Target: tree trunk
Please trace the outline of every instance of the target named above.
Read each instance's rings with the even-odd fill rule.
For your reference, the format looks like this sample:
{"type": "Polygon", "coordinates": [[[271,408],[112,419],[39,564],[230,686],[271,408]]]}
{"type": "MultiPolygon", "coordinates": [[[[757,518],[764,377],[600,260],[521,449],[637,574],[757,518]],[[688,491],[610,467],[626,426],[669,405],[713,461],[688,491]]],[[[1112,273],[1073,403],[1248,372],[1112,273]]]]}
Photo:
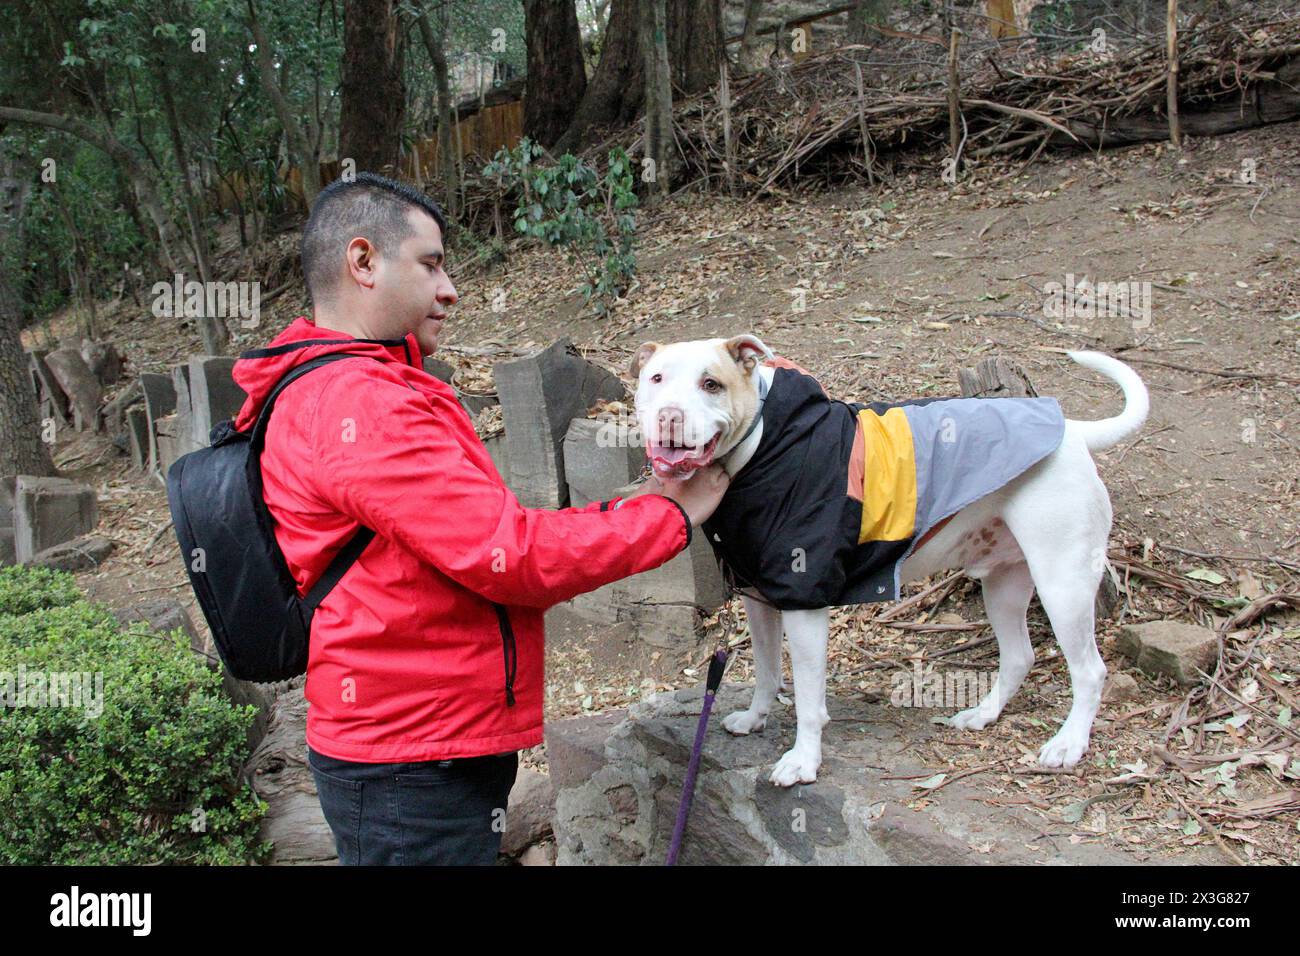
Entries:
{"type": "Polygon", "coordinates": [[[666,13],[668,52],[672,83],[688,95],[712,88],[718,81],[718,68],[723,59],[724,44],[722,31],[721,0],[667,0],[666,13]]]}
{"type": "Polygon", "coordinates": [[[637,0],[611,0],[612,4],[599,62],[569,128],[555,145],[552,151],[560,153],[576,150],[587,143],[595,128],[625,125],[635,120],[641,110],[643,97],[643,56],[639,44],[637,0]]]}
{"type": "Polygon", "coordinates": [[[757,31],[761,16],[764,0],[746,0],[744,11],[744,27],[739,51],[737,55],[737,67],[744,72],[752,72],[763,65],[762,59],[759,55],[757,49],[757,31]]]}
{"type": "Polygon", "coordinates": [[[22,245],[22,216],[31,188],[28,181],[15,175],[15,162],[9,157],[0,155],[0,474],[54,475],[55,471],[49,447],[43,440],[35,390],[20,336],[23,311],[20,296],[16,258],[22,245]]]}
{"type": "MultiPolygon", "coordinates": [[[[641,114],[644,98],[644,58],[639,36],[639,0],[611,0],[611,12],[605,32],[600,60],[569,127],[551,150],[558,154],[579,149],[589,143],[599,128],[629,125],[641,114]]],[[[666,36],[671,78],[680,76],[679,84],[688,91],[707,89],[717,82],[718,65],[723,61],[720,8],[720,0],[665,0],[666,36]],[[674,60],[672,50],[684,51],[674,60]]]]}
{"type": "Polygon", "coordinates": [[[168,270],[179,271],[183,260],[176,256],[177,235],[174,224],[166,214],[152,177],[134,154],[110,133],[101,132],[80,119],[36,111],[0,106],[0,119],[46,127],[69,133],[96,147],[120,163],[133,185],[141,204],[154,222],[159,238],[161,250],[168,270]]]}
{"type": "Polygon", "coordinates": [[[890,5],[888,0],[857,0],[857,4],[849,13],[848,20],[847,41],[852,44],[865,44],[872,35],[870,25],[880,25],[885,23],[890,5]]]}
{"type": "Polygon", "coordinates": [[[354,159],[357,170],[389,174],[399,168],[405,96],[402,74],[401,50],[398,41],[400,19],[396,0],[346,0],[344,7],[344,49],[341,70],[341,98],[339,144],[339,157],[354,159]]]}
{"type": "Polygon", "coordinates": [[[453,155],[452,126],[452,109],[448,70],[444,46],[448,21],[446,4],[439,9],[439,29],[435,31],[427,10],[423,9],[417,0],[413,0],[421,36],[433,65],[438,108],[438,146],[439,168],[446,191],[447,207],[452,218],[459,218],[458,198],[460,191],[457,156],[453,155]]]}
{"type": "Polygon", "coordinates": [[[319,164],[311,149],[306,135],[278,82],[271,46],[259,20],[252,0],[248,0],[249,27],[254,39],[261,86],[271,102],[286,136],[291,160],[300,170],[305,203],[310,208],[321,188],[319,164]]]}
{"type": "Polygon", "coordinates": [[[587,86],[581,51],[581,40],[575,5],[571,0],[524,0],[527,65],[523,126],[525,135],[547,147],[553,145],[567,129],[587,86]]]}
{"type": "Polygon", "coordinates": [[[666,0],[641,0],[641,15],[640,32],[646,82],[646,105],[644,145],[644,155],[653,160],[655,180],[651,192],[665,197],[670,189],[669,143],[672,138],[672,100],[665,20],[666,14],[666,0]]]}
{"type": "MultiPolygon", "coordinates": [[[[175,160],[180,172],[180,190],[189,226],[199,279],[205,286],[214,279],[210,262],[210,251],[196,197],[165,59],[158,50],[157,77],[175,160]]],[[[224,355],[229,346],[229,335],[223,317],[205,315],[198,319],[198,327],[205,353],[211,355],[224,355]]]]}

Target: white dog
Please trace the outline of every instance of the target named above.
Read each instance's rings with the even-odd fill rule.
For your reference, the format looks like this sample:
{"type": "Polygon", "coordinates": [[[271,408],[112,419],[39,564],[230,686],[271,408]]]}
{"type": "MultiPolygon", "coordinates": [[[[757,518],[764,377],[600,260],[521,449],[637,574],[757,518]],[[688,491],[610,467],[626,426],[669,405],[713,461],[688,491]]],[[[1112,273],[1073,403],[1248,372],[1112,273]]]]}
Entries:
{"type": "Polygon", "coordinates": [[[954,727],[978,731],[994,721],[1018,689],[1034,659],[1025,613],[1035,588],[1068,664],[1074,703],[1061,729],[1041,749],[1038,762],[1047,767],[1072,767],[1086,752],[1106,673],[1094,637],[1094,602],[1104,565],[1113,510],[1089,452],[1110,447],[1138,430],[1149,412],[1148,392],[1137,374],[1118,360],[1094,352],[1071,352],[1072,360],[1119,383],[1127,403],[1121,415],[1098,421],[1064,421],[1054,400],[968,399],[883,409],[831,401],[803,370],[779,359],[756,337],[641,345],[632,361],[638,420],[656,474],[682,477],[716,460],[733,476],[728,494],[704,530],[725,564],[745,566],[741,589],[752,636],[757,683],[750,708],[727,715],[724,728],[736,735],[762,730],[781,685],[781,636],[788,637],[794,682],[797,729],[795,744],[775,765],[770,779],[781,787],[815,780],[821,761],[821,732],[829,719],[825,699],[828,605],[894,599],[900,584],[957,567],[980,582],[1000,656],[998,676],[986,698],[950,719],[954,727]],[[830,427],[832,448],[811,452],[776,432],[814,428],[830,427]],[[742,485],[751,500],[730,512],[726,542],[710,529],[742,485]],[[875,571],[858,573],[852,562],[869,552],[877,559],[875,571]],[[785,564],[818,565],[817,574],[790,574],[785,564]],[[925,421],[956,434],[924,437],[925,421]],[[996,473],[980,494],[978,475],[991,468],[996,473]],[[838,466],[851,458],[847,485],[838,466]],[[799,548],[802,534],[814,543],[811,549],[799,548]],[[904,504],[880,502],[894,493],[904,504]]]}

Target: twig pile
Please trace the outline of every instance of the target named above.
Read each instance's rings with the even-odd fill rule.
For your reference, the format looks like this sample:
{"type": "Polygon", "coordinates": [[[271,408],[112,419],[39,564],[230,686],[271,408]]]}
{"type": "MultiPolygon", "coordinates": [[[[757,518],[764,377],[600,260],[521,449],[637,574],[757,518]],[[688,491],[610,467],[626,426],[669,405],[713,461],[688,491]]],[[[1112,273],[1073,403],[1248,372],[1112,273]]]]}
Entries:
{"type": "MultiPolygon", "coordinates": [[[[731,122],[736,154],[735,178],[741,188],[762,194],[811,178],[827,183],[873,177],[880,154],[947,141],[946,48],[931,41],[890,37],[873,46],[844,46],[817,54],[787,68],[770,67],[732,86],[731,122]]],[[[1072,129],[1104,128],[1118,118],[1164,112],[1166,72],[1164,37],[1151,35],[1124,48],[1095,52],[1085,44],[1083,51],[1051,59],[1038,55],[1031,40],[1013,47],[995,42],[964,42],[960,68],[962,116],[966,125],[963,155],[966,159],[1076,140],[1072,129]]],[[[1192,107],[1243,96],[1248,87],[1300,53],[1300,16],[1266,19],[1259,16],[1191,26],[1180,37],[1180,101],[1192,107]]],[[[676,137],[686,168],[676,179],[683,184],[705,180],[714,186],[726,181],[722,110],[712,92],[681,103],[675,110],[676,137]]],[[[597,161],[615,142],[633,154],[639,149],[640,131],[633,126],[590,151],[597,161]]]]}

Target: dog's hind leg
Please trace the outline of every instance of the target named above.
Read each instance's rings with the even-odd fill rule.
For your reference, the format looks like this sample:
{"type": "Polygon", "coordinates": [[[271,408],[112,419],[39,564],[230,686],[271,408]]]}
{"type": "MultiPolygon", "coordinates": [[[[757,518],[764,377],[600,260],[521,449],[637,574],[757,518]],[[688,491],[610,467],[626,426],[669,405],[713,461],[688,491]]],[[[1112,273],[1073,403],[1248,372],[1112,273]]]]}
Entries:
{"type": "Polygon", "coordinates": [[[825,703],[827,645],[829,629],[829,608],[813,610],[783,611],[781,615],[789,642],[794,683],[797,729],[795,744],[774,766],[770,779],[779,786],[790,786],[798,782],[814,783],[821,760],[821,733],[829,718],[825,703]]]}
{"type": "Polygon", "coordinates": [[[742,594],[750,629],[756,676],[755,688],[749,709],[731,713],[724,718],[723,727],[731,733],[741,735],[761,731],[781,686],[782,670],[782,611],[767,603],[742,594]]]}
{"type": "Polygon", "coordinates": [[[995,568],[982,578],[983,597],[987,616],[996,637],[999,654],[999,672],[990,691],[977,705],[953,715],[951,725],[960,729],[979,730],[994,722],[1018,689],[1033,663],[1034,654],[1027,627],[1026,614],[1034,589],[1034,583],[1027,566],[1024,562],[995,568]]]}
{"type": "MultiPolygon", "coordinates": [[[[1092,725],[1099,707],[1107,669],[1096,647],[1094,628],[1094,607],[1099,575],[1092,575],[1083,580],[1063,580],[1059,578],[1038,584],[1039,599],[1051,622],[1054,633],[1066,659],[1072,684],[1073,702],[1069,715],[1058,732],[1040,751],[1039,763],[1046,767],[1074,767],[1088,747],[1092,725]]],[[[1077,577],[1084,578],[1082,571],[1077,577]]]]}

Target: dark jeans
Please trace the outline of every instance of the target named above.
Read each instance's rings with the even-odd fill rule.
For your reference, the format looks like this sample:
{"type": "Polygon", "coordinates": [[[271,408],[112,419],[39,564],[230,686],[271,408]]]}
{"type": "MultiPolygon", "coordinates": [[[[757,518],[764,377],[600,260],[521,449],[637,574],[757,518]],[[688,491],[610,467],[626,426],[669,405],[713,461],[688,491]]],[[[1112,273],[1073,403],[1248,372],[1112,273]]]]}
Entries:
{"type": "Polygon", "coordinates": [[[397,763],[362,763],[340,760],[319,753],[308,747],[308,757],[324,815],[334,835],[341,865],[494,865],[504,827],[507,798],[516,778],[518,753],[441,761],[397,763]]]}

